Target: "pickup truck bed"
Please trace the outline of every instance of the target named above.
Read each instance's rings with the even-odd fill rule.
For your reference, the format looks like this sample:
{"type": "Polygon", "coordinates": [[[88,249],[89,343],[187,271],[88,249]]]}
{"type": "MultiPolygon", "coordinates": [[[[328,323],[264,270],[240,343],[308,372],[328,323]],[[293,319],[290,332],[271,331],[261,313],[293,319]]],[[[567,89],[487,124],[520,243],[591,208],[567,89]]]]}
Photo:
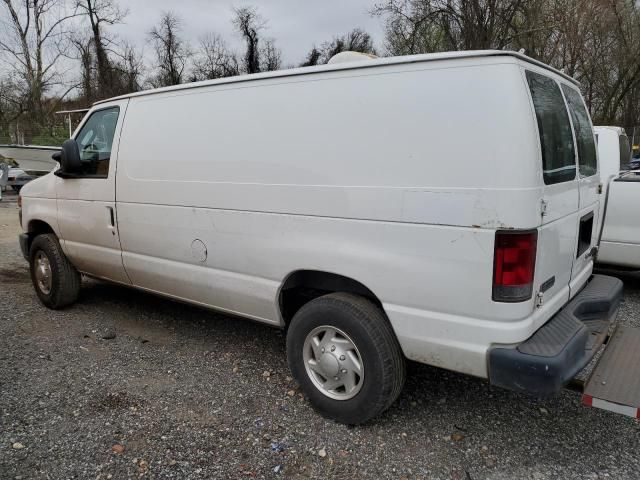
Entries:
{"type": "Polygon", "coordinates": [[[630,171],[622,174],[611,181],[607,188],[606,211],[604,215],[604,223],[597,262],[602,265],[608,265],[630,269],[640,269],[640,171],[630,171]]]}

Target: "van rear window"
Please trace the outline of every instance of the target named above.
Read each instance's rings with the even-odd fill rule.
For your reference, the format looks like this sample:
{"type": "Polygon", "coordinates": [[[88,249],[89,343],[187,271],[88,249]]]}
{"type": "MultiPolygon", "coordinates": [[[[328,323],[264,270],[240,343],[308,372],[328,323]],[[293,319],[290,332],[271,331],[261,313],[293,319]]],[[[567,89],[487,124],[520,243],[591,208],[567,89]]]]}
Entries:
{"type": "Polygon", "coordinates": [[[593,131],[590,119],[583,101],[578,91],[566,85],[562,86],[572,117],[578,150],[579,164],[579,171],[582,176],[591,176],[597,174],[597,164],[596,149],[593,131]]]}
{"type": "Polygon", "coordinates": [[[575,153],[571,125],[562,94],[558,85],[552,78],[526,70],[526,75],[534,106],[538,127],[541,145],[543,168],[543,176],[545,184],[553,184],[573,180],[576,176],[575,153]]]}

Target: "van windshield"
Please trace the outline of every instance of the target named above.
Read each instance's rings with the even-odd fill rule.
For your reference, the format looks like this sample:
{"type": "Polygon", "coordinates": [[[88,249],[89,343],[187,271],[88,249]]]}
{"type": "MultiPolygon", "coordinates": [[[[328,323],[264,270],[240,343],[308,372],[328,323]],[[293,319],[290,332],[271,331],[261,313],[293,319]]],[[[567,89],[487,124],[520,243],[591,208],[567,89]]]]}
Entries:
{"type": "Polygon", "coordinates": [[[597,164],[596,149],[592,127],[586,108],[580,94],[574,89],[566,85],[562,86],[571,114],[576,136],[576,141],[578,149],[579,165],[579,171],[582,176],[591,176],[597,174],[597,164]]]}
{"type": "Polygon", "coordinates": [[[526,76],[532,97],[537,121],[541,145],[543,168],[543,176],[545,184],[553,184],[573,180],[576,176],[575,153],[571,126],[562,94],[558,85],[552,78],[526,70],[526,76]]]}

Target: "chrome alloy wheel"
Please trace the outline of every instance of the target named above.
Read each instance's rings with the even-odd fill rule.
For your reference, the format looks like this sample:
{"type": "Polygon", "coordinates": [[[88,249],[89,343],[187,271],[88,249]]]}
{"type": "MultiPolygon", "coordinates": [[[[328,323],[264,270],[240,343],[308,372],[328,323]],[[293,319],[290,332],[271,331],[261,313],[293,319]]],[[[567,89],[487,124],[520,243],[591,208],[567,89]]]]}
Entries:
{"type": "Polygon", "coordinates": [[[364,367],[361,356],[355,344],[349,336],[338,328],[324,325],[314,328],[306,337],[303,347],[303,358],[307,374],[317,388],[326,396],[336,400],[347,400],[353,398],[360,390],[364,382],[364,367]]]}
{"type": "Polygon", "coordinates": [[[36,252],[34,268],[35,270],[35,276],[38,288],[43,294],[47,295],[51,292],[52,284],[52,272],[50,263],[48,258],[43,251],[36,252]]]}

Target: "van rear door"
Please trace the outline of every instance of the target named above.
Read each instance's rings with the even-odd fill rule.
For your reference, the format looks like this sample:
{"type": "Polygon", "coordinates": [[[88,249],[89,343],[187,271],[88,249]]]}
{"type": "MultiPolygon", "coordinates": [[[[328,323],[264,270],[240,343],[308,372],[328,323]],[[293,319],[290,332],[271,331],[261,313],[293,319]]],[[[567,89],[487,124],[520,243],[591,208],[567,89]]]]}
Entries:
{"type": "Polygon", "coordinates": [[[578,164],[579,200],[579,220],[577,228],[577,242],[570,287],[572,296],[579,290],[591,273],[593,262],[593,248],[597,245],[598,237],[597,233],[600,177],[598,173],[598,166],[595,139],[590,118],[579,91],[572,86],[563,83],[562,88],[571,117],[575,141],[578,164]]]}
{"type": "Polygon", "coordinates": [[[547,298],[556,298],[560,303],[569,299],[573,265],[576,253],[576,240],[579,205],[579,182],[577,174],[575,147],[570,119],[560,86],[552,77],[526,69],[525,74],[529,88],[538,129],[542,166],[541,170],[543,183],[540,209],[541,222],[539,227],[535,282],[540,302],[547,298]]]}

